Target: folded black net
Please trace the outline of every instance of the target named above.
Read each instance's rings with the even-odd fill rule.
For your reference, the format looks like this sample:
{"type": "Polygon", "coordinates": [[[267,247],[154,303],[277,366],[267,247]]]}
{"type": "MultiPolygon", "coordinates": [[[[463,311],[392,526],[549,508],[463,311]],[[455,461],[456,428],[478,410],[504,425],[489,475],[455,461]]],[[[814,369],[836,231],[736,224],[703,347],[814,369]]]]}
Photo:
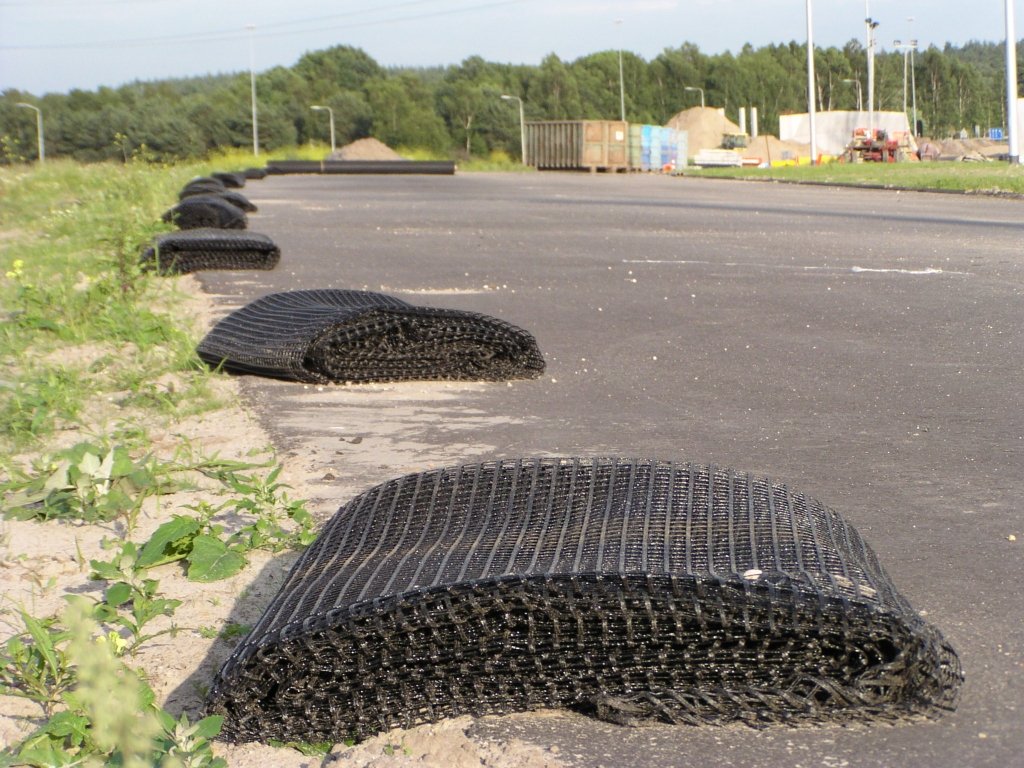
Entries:
{"type": "Polygon", "coordinates": [[[162,274],[183,274],[203,270],[270,270],[276,266],[280,257],[280,250],[268,236],[258,233],[234,230],[210,229],[191,229],[157,236],[152,246],[147,247],[142,256],[143,265],[155,269],[162,274]]]}
{"type": "Polygon", "coordinates": [[[219,180],[209,177],[197,177],[188,182],[179,193],[179,200],[199,194],[218,193],[227,191],[226,186],[219,180]]]}
{"type": "Polygon", "coordinates": [[[247,226],[246,215],[240,208],[225,200],[213,195],[198,195],[186,197],[162,215],[163,221],[175,223],[182,230],[205,228],[244,230],[247,226]]]}
{"type": "Polygon", "coordinates": [[[251,179],[259,180],[265,178],[268,174],[268,173],[265,167],[255,168],[257,167],[252,167],[241,172],[244,177],[248,180],[253,180],[251,179]]]}
{"type": "Polygon", "coordinates": [[[741,720],[753,725],[933,716],[954,708],[962,676],[955,650],[901,596],[865,541],[838,513],[774,480],[704,465],[629,459],[541,458],[484,463],[414,474],[379,485],[343,506],[293,568],[259,621],[220,670],[208,695],[207,712],[225,715],[223,735],[232,740],[332,742],[463,714],[507,713],[541,707],[582,707],[616,722],[721,723],[741,720]]]}
{"type": "Polygon", "coordinates": [[[242,172],[214,172],[210,176],[220,181],[228,188],[240,188],[244,187],[246,180],[246,175],[242,172]]]}
{"type": "Polygon", "coordinates": [[[413,306],[397,298],[367,291],[338,290],[308,290],[272,294],[261,298],[223,318],[200,343],[196,351],[207,364],[238,374],[248,374],[307,382],[371,382],[413,380],[497,380],[537,378],[546,366],[532,334],[504,321],[473,312],[413,306]]]}
{"type": "Polygon", "coordinates": [[[229,203],[239,209],[245,212],[258,212],[257,206],[239,192],[232,190],[227,190],[219,192],[213,192],[195,191],[194,193],[184,194],[184,189],[182,195],[178,198],[182,201],[187,200],[197,197],[207,198],[207,197],[220,199],[229,203]]]}

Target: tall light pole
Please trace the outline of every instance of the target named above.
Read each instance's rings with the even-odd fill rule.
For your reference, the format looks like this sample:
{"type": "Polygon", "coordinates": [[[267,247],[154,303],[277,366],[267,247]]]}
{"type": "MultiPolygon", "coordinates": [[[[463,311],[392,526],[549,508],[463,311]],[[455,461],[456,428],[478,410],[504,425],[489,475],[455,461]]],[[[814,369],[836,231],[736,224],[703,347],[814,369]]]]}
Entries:
{"type": "Polygon", "coordinates": [[[41,164],[45,161],[45,146],[43,128],[42,112],[40,108],[27,103],[17,103],[16,106],[32,109],[36,112],[38,144],[38,159],[41,164]]]}
{"type": "Polygon", "coordinates": [[[912,95],[913,122],[912,131],[913,136],[917,136],[917,130],[918,118],[916,102],[916,76],[914,55],[918,44],[917,40],[913,38],[912,28],[914,17],[908,17],[911,38],[909,42],[910,48],[911,91],[912,95]]]}
{"type": "Polygon", "coordinates": [[[251,83],[252,126],[253,136],[253,150],[254,156],[259,157],[258,127],[255,77],[254,66],[254,50],[253,33],[255,26],[250,24],[245,27],[249,32],[250,77],[251,83]]]}
{"type": "Polygon", "coordinates": [[[1014,165],[1020,164],[1017,113],[1018,90],[1016,52],[1015,17],[1013,0],[1005,0],[1006,34],[1006,44],[1007,126],[1009,145],[1009,164],[1014,165]]]}
{"type": "Polygon", "coordinates": [[[525,126],[523,102],[520,97],[504,94],[500,96],[502,100],[518,102],[520,121],[521,145],[521,160],[524,165],[526,164],[526,149],[525,126]]]}
{"type": "Polygon", "coordinates": [[[903,97],[903,113],[909,118],[907,114],[908,100],[908,90],[907,86],[908,76],[908,63],[909,45],[904,45],[901,40],[895,40],[893,44],[897,50],[902,49],[904,57],[903,97]]]}
{"type": "Polygon", "coordinates": [[[865,22],[867,29],[867,68],[868,90],[868,120],[869,136],[872,141],[874,140],[874,51],[875,44],[874,35],[874,31],[880,24],[871,19],[868,4],[870,0],[865,0],[866,16],[865,22]]]}
{"type": "Polygon", "coordinates": [[[334,153],[336,151],[335,136],[335,124],[333,111],[330,107],[318,105],[312,105],[309,109],[316,111],[328,111],[329,115],[331,152],[334,153]]]}
{"type": "Polygon", "coordinates": [[[806,0],[806,13],[808,61],[807,65],[808,75],[808,108],[810,139],[811,165],[817,164],[817,149],[815,123],[816,90],[815,82],[812,10],[812,0],[806,0]]]}
{"type": "Polygon", "coordinates": [[[843,79],[842,82],[855,84],[857,86],[858,102],[858,112],[863,112],[863,106],[862,89],[860,81],[856,79],[843,79]]]}
{"type": "Polygon", "coordinates": [[[626,119],[624,93],[623,58],[622,44],[621,27],[623,23],[623,19],[616,19],[615,23],[619,28],[619,68],[620,90],[621,121],[625,123],[626,119]]]}
{"type": "Polygon", "coordinates": [[[699,87],[684,87],[684,91],[696,92],[700,92],[701,98],[701,107],[704,108],[705,106],[705,97],[704,90],[699,87]]]}

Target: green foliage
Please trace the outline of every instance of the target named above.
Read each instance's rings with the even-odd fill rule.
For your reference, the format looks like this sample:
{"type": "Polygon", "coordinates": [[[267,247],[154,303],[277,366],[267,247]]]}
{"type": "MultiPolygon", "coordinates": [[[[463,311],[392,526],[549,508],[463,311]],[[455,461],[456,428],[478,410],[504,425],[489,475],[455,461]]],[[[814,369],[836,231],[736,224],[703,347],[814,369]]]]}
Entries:
{"type": "Polygon", "coordinates": [[[686,175],[800,181],[807,180],[839,184],[861,184],[900,189],[939,189],[1024,194],[1024,168],[995,163],[911,163],[889,164],[873,163],[851,164],[832,163],[824,166],[806,166],[763,169],[752,168],[712,169],[703,170],[687,169],[686,175]]]}
{"type": "Polygon", "coordinates": [[[217,715],[192,724],[184,713],[178,720],[157,706],[154,693],[139,673],[125,665],[111,637],[100,632],[84,606],[72,605],[60,618],[42,622],[21,612],[24,630],[18,638],[22,653],[36,654],[36,665],[17,666],[7,655],[0,659],[4,664],[1,691],[6,694],[27,695],[42,704],[48,720],[25,739],[0,753],[0,766],[23,765],[49,767],[77,765],[119,765],[128,768],[181,765],[190,768],[226,768],[226,762],[213,756],[210,742],[220,731],[223,720],[217,715]],[[45,675],[38,674],[42,666],[48,667],[45,675]],[[39,678],[46,678],[40,689],[39,678]]]}
{"type": "Polygon", "coordinates": [[[297,742],[282,742],[275,740],[269,740],[268,744],[273,747],[280,748],[288,748],[293,749],[308,757],[323,758],[330,753],[335,744],[328,742],[317,743],[297,742]]]}
{"type": "Polygon", "coordinates": [[[74,677],[65,647],[70,636],[66,629],[60,626],[56,619],[40,620],[29,615],[23,608],[18,611],[21,622],[0,652],[0,693],[27,698],[40,704],[46,713],[50,713],[62,700],[63,693],[74,683],[74,677]]]}
{"type": "MultiPolygon", "coordinates": [[[[276,481],[282,467],[276,467],[265,479],[255,475],[243,475],[233,470],[206,466],[206,473],[219,477],[236,496],[214,508],[205,502],[191,508],[197,515],[175,515],[156,529],[148,541],[139,548],[130,542],[122,543],[118,554],[109,562],[91,561],[95,576],[115,583],[108,591],[107,603],[111,603],[110,589],[115,589],[113,607],[117,607],[129,599],[151,600],[153,592],[146,586],[151,583],[140,578],[145,569],[180,561],[187,563],[187,576],[192,581],[211,582],[234,576],[248,564],[246,553],[259,548],[275,552],[291,547],[306,547],[315,540],[314,520],[306,509],[304,500],[290,500],[283,489],[288,487],[276,481]],[[255,518],[231,534],[225,534],[225,525],[214,522],[214,516],[226,512],[255,518]],[[292,530],[285,530],[281,525],[286,520],[292,521],[292,530]],[[133,589],[130,597],[126,589],[133,589]]],[[[135,625],[121,624],[135,634],[142,630],[137,621],[135,625]]],[[[157,610],[145,602],[142,615],[153,619],[147,611],[157,610]]],[[[189,468],[204,467],[193,463],[189,468]]]]}
{"type": "MultiPolygon", "coordinates": [[[[276,67],[257,76],[261,149],[266,152],[297,144],[329,141],[327,117],[308,110],[311,103],[334,107],[339,145],[371,134],[393,147],[402,145],[444,154],[456,148],[481,157],[498,148],[515,157],[519,151],[517,110],[500,100],[501,93],[523,95],[528,119],[614,119],[619,116],[618,51],[600,51],[568,62],[551,53],[536,66],[493,63],[474,55],[454,67],[384,69],[359,48],[339,46],[304,54],[293,67],[276,67]]],[[[18,101],[42,102],[50,155],[85,160],[144,158],[161,162],[251,146],[251,118],[248,73],[229,74],[48,95],[41,100],[15,90],[0,95],[0,163],[22,162],[35,157],[35,116],[15,106],[18,101]]],[[[623,64],[627,120],[662,125],[677,112],[699,104],[699,96],[685,87],[703,87],[709,106],[722,107],[733,121],[739,107],[757,106],[764,132],[777,132],[779,114],[807,110],[805,46],[792,42],[708,55],[692,43],[666,49],[650,61],[624,51],[623,64]]],[[[1002,44],[970,42],[961,47],[928,48],[914,57],[919,113],[931,135],[944,136],[960,130],[1003,125],[1004,75],[1002,44]]],[[[845,79],[866,80],[866,55],[860,43],[853,39],[844,46],[816,50],[816,96],[822,109],[853,109],[857,92],[845,79]]],[[[901,111],[903,102],[903,53],[881,50],[876,57],[876,89],[879,109],[901,111]]],[[[1024,69],[1024,45],[1018,54],[1024,69]]]]}
{"type": "Polygon", "coordinates": [[[24,476],[16,480],[0,485],[0,490],[12,491],[0,507],[7,519],[36,519],[73,518],[90,522],[105,521],[136,511],[148,496],[177,491],[177,486],[170,478],[171,465],[161,464],[150,457],[137,461],[132,460],[126,447],[118,444],[110,449],[90,442],[82,442],[71,448],[57,453],[34,477],[24,476]]]}

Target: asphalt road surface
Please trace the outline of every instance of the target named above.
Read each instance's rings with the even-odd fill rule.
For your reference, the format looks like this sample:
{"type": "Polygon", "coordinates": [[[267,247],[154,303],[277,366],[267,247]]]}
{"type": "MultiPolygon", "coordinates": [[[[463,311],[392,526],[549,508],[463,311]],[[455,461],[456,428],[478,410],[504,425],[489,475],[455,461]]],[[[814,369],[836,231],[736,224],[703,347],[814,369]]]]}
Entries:
{"type": "Polygon", "coordinates": [[[532,331],[549,364],[543,379],[511,384],[417,384],[321,388],[247,378],[245,390],[280,446],[298,455],[323,489],[318,509],[333,510],[357,492],[390,477],[443,464],[538,455],[617,455],[708,462],[778,478],[837,509],[865,535],[900,589],[958,649],[967,677],[958,711],[934,722],[850,728],[620,728],[573,713],[536,713],[478,720],[473,733],[498,739],[513,736],[554,748],[573,766],[828,766],[1024,766],[1024,295],[1024,201],[644,176],[529,173],[428,177],[288,176],[250,183],[244,191],[260,206],[249,227],[272,236],[284,251],[279,268],[269,273],[207,273],[206,289],[226,296],[225,309],[271,291],[318,287],[382,289],[414,303],[484,312],[532,331]]]}

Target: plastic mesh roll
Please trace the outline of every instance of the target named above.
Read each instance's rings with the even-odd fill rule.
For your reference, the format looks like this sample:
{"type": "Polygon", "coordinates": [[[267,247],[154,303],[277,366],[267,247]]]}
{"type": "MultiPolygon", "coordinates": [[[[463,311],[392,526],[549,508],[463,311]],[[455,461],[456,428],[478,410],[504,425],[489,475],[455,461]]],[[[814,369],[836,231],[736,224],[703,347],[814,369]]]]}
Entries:
{"type": "Polygon", "coordinates": [[[218,673],[207,700],[207,712],[226,716],[223,733],[229,740],[336,741],[462,714],[510,713],[536,707],[582,706],[623,724],[653,719],[676,723],[787,723],[929,716],[954,708],[962,678],[958,657],[936,628],[926,624],[896,589],[866,542],[838,513],[774,480],[702,465],[629,459],[541,458],[477,464],[411,475],[376,486],[343,506],[293,568],[259,621],[218,673]]]}
{"type": "Polygon", "coordinates": [[[242,171],[243,176],[248,180],[260,180],[264,178],[268,175],[266,168],[260,168],[252,167],[254,168],[249,168],[242,171]]]}
{"type": "Polygon", "coordinates": [[[221,181],[227,189],[244,187],[246,181],[246,177],[244,173],[226,172],[216,172],[211,174],[211,177],[221,181]]]}
{"type": "Polygon", "coordinates": [[[205,194],[226,192],[228,190],[221,181],[208,177],[197,177],[186,184],[179,194],[179,200],[199,194],[205,194]]]}
{"type": "Polygon", "coordinates": [[[244,212],[258,212],[258,207],[238,191],[229,190],[220,192],[207,192],[197,191],[193,194],[189,194],[179,198],[182,201],[191,199],[195,197],[209,198],[215,198],[223,200],[229,203],[244,212]]]}
{"type": "Polygon", "coordinates": [[[143,263],[156,269],[162,274],[183,274],[203,270],[270,270],[276,266],[280,257],[280,250],[268,236],[258,233],[234,230],[208,229],[193,229],[156,236],[154,245],[147,248],[142,255],[143,263]]]}
{"type": "Polygon", "coordinates": [[[242,210],[229,202],[213,195],[188,196],[163,214],[162,219],[167,222],[172,222],[183,230],[204,228],[244,230],[247,226],[246,215],[242,210]]]}
{"type": "Polygon", "coordinates": [[[196,351],[210,365],[237,374],[249,374],[307,382],[373,382],[411,380],[498,380],[534,378],[542,374],[545,364],[532,335],[504,321],[473,312],[413,306],[397,298],[373,292],[344,290],[309,290],[272,294],[261,298],[223,318],[202,341],[196,351]]]}

